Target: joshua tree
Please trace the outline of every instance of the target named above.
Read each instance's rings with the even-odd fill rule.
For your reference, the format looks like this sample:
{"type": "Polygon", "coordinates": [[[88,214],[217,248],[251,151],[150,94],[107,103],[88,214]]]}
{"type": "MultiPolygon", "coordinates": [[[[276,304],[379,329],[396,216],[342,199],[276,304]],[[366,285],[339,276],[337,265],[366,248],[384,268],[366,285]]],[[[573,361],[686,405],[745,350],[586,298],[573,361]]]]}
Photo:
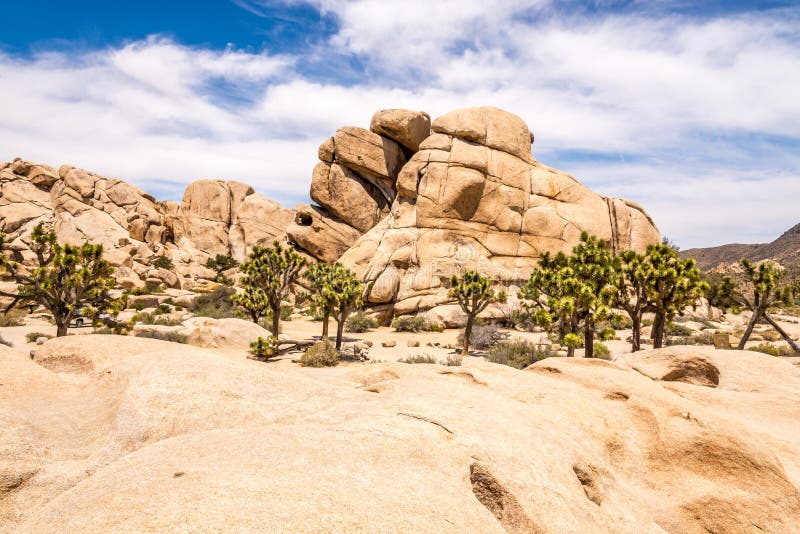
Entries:
{"type": "Polygon", "coordinates": [[[233,302],[249,313],[253,322],[258,323],[261,318],[267,316],[271,311],[268,298],[263,289],[253,284],[248,276],[243,277],[244,292],[236,294],[232,297],[233,302]]]}
{"type": "Polygon", "coordinates": [[[658,244],[648,246],[644,259],[646,270],[644,279],[646,286],[647,310],[654,313],[652,336],[655,348],[662,348],[666,326],[678,313],[693,304],[709,290],[708,284],[702,280],[700,271],[692,258],[681,259],[676,249],[669,245],[658,244]]]}
{"type": "Polygon", "coordinates": [[[329,333],[329,320],[336,302],[332,281],[337,277],[337,273],[346,269],[337,263],[333,264],[327,263],[318,263],[310,266],[304,273],[304,277],[308,282],[310,286],[310,291],[304,296],[310,300],[312,308],[319,312],[322,316],[322,341],[328,340],[329,333]]]}
{"type": "Polygon", "coordinates": [[[740,263],[744,270],[745,280],[743,286],[733,291],[732,296],[733,308],[743,308],[751,311],[752,315],[747,327],[738,345],[738,349],[743,350],[755,326],[763,318],[784,338],[794,351],[800,353],[800,348],[791,338],[770,316],[768,311],[779,304],[792,305],[792,288],[788,285],[783,285],[779,282],[783,272],[774,264],[770,262],[765,262],[755,265],[746,259],[742,259],[740,263]]]}
{"type": "Polygon", "coordinates": [[[292,288],[307,260],[291,249],[282,247],[278,241],[274,241],[272,247],[266,247],[254,246],[247,260],[242,266],[242,271],[246,274],[247,286],[260,289],[264,293],[270,310],[272,314],[272,336],[279,336],[281,304],[288,298],[292,288]]]}
{"type": "Polygon", "coordinates": [[[540,264],[520,291],[518,297],[528,302],[528,307],[533,308],[536,321],[544,327],[556,327],[562,340],[568,346],[568,356],[574,356],[576,336],[583,330],[583,341],[586,357],[592,357],[597,323],[609,317],[616,290],[616,272],[614,259],[605,242],[583,232],[580,243],[574,247],[571,256],[560,253],[552,258],[548,252],[540,255],[540,264]]]}
{"type": "Polygon", "coordinates": [[[464,356],[469,354],[469,342],[475,318],[493,302],[505,302],[506,296],[504,291],[496,292],[492,287],[491,280],[474,271],[466,271],[460,276],[453,275],[451,279],[451,286],[448,297],[456,299],[463,312],[467,315],[467,320],[464,334],[463,351],[464,356]]]}
{"type": "Polygon", "coordinates": [[[20,304],[35,303],[44,306],[53,316],[57,329],[57,336],[65,336],[70,323],[79,309],[91,309],[96,313],[110,307],[113,301],[108,292],[114,285],[113,268],[103,257],[103,246],[86,243],[80,246],[59,245],[53,231],[46,232],[41,222],[34,229],[31,236],[31,248],[35,255],[37,265],[29,272],[5,256],[4,249],[5,234],[0,234],[0,264],[18,284],[18,293],[0,292],[1,296],[9,297],[13,300],[6,310],[20,304]]]}
{"type": "Polygon", "coordinates": [[[216,272],[215,281],[228,283],[229,285],[230,282],[222,273],[227,270],[238,266],[239,264],[233,257],[221,254],[217,254],[214,258],[208,258],[205,267],[213,270],[216,272]]]}
{"type": "Polygon", "coordinates": [[[335,346],[336,350],[340,350],[342,341],[343,331],[346,321],[351,312],[360,307],[363,303],[364,285],[359,281],[354,273],[348,270],[337,263],[338,268],[334,270],[332,278],[330,282],[330,290],[335,296],[332,312],[337,323],[336,344],[335,346]]]}
{"type": "Polygon", "coordinates": [[[632,335],[631,346],[633,353],[641,349],[641,332],[642,318],[648,306],[647,293],[647,282],[652,269],[644,256],[631,250],[627,250],[620,253],[618,257],[616,266],[618,274],[616,281],[616,291],[615,305],[626,312],[632,321],[632,335]]]}

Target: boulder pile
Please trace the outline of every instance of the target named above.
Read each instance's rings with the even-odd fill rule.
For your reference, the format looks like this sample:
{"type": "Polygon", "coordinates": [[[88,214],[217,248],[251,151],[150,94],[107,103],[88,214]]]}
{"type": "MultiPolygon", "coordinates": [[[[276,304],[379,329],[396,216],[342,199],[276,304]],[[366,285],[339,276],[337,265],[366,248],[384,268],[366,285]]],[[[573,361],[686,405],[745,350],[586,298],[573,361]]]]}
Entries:
{"type": "Polygon", "coordinates": [[[90,241],[103,244],[123,286],[134,287],[152,281],[187,290],[199,281],[213,279],[215,273],[203,265],[219,253],[242,261],[252,247],[277,240],[288,241],[315,261],[340,261],[372,286],[366,303],[387,317],[440,307],[446,303],[449,278],[463,269],[476,269],[511,289],[528,278],[542,252],[570,251],[584,230],[608,241],[614,250],[641,249],[659,240],[659,231],[644,210],[633,202],[600,196],[565,173],[539,163],[531,153],[532,134],[520,117],[492,106],[455,110],[432,121],[426,112],[395,109],[378,111],[372,118],[369,130],[352,126],[342,127],[320,145],[309,192],[313,202],[290,210],[236,181],[200,180],[187,186],[182,202],[160,202],[128,183],[65,165],[58,169],[21,160],[0,164],[0,227],[19,262],[31,261],[30,232],[37,223],[45,220],[54,226],[62,243],[90,241]],[[156,266],[154,261],[164,255],[171,261],[156,266]]]}

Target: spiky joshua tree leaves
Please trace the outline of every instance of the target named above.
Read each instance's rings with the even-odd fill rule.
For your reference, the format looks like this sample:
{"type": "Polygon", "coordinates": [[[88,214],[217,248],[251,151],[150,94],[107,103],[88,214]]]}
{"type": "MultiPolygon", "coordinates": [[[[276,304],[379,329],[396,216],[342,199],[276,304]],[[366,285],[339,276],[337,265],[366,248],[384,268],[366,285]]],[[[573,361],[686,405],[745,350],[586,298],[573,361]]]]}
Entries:
{"type": "Polygon", "coordinates": [[[233,302],[245,310],[250,316],[254,323],[258,323],[261,318],[270,314],[271,310],[269,301],[266,294],[262,288],[255,285],[248,275],[242,278],[243,287],[243,291],[232,296],[233,302]]]}
{"type": "Polygon", "coordinates": [[[648,245],[643,262],[645,273],[644,281],[647,303],[647,310],[654,313],[652,335],[654,348],[662,348],[666,326],[678,314],[688,307],[694,305],[709,289],[709,284],[702,279],[700,269],[696,267],[695,260],[691,258],[681,259],[674,247],[662,244],[648,245]]]}
{"type": "Polygon", "coordinates": [[[1,296],[13,298],[7,310],[17,305],[32,303],[40,304],[52,314],[57,328],[57,336],[65,336],[70,323],[79,309],[90,309],[97,313],[106,310],[113,303],[108,291],[114,286],[113,268],[103,257],[103,246],[88,243],[78,246],[58,244],[55,232],[46,230],[40,222],[31,233],[31,249],[36,257],[36,266],[29,272],[16,263],[7,258],[4,250],[5,236],[0,233],[0,264],[18,285],[17,293],[0,292],[1,296]]]}
{"type": "Polygon", "coordinates": [[[793,294],[791,285],[781,284],[782,270],[772,262],[763,262],[757,265],[743,258],[740,262],[744,272],[744,283],[730,292],[730,300],[733,304],[732,308],[740,308],[750,310],[752,315],[747,327],[738,345],[739,350],[744,348],[755,326],[762,318],[774,328],[792,348],[795,352],[800,353],[800,347],[769,315],[769,310],[779,305],[791,305],[793,301],[793,294]]]}
{"type": "Polygon", "coordinates": [[[623,251],[615,259],[615,267],[617,271],[615,306],[625,311],[632,321],[632,351],[641,350],[641,328],[643,313],[654,312],[653,335],[655,349],[663,345],[665,326],[681,311],[692,305],[709,290],[708,284],[701,279],[701,274],[693,259],[681,259],[678,255],[678,248],[668,243],[648,245],[644,255],[631,250],[623,251]]]}
{"type": "Polygon", "coordinates": [[[469,355],[469,342],[475,318],[493,302],[505,302],[506,294],[502,291],[497,292],[493,289],[491,280],[475,271],[465,271],[460,276],[452,275],[451,280],[451,287],[449,291],[449,297],[457,301],[463,312],[467,315],[462,354],[469,355]]]}
{"type": "Polygon", "coordinates": [[[242,263],[241,270],[246,274],[245,295],[248,289],[252,287],[251,294],[262,298],[257,289],[262,291],[272,315],[272,335],[278,337],[280,327],[280,311],[282,303],[287,299],[307,260],[292,249],[282,247],[278,241],[274,241],[271,247],[254,246],[246,262],[242,263]]]}
{"type": "Polygon", "coordinates": [[[320,312],[323,318],[323,326],[322,337],[325,342],[328,338],[328,327],[329,319],[332,315],[337,323],[336,343],[335,347],[338,351],[341,347],[344,325],[350,313],[362,305],[365,288],[354,273],[338,263],[331,264],[325,263],[319,263],[310,266],[304,274],[310,285],[309,297],[313,306],[320,312]]]}
{"type": "Polygon", "coordinates": [[[597,323],[609,317],[616,292],[616,276],[615,261],[605,242],[583,232],[579,244],[574,247],[571,255],[560,253],[554,256],[544,252],[540,257],[540,262],[528,281],[520,290],[518,296],[533,311],[536,322],[545,328],[556,328],[562,341],[568,348],[568,356],[574,356],[577,336],[582,332],[586,357],[592,357],[597,323]]]}

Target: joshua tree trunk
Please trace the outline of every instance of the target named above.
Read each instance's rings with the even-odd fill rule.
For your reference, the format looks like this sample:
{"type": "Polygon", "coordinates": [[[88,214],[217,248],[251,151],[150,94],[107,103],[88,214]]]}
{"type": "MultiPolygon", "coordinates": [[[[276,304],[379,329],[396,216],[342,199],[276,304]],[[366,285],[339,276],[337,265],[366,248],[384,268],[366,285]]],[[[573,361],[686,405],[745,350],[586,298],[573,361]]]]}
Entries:
{"type": "Polygon", "coordinates": [[[329,326],[330,312],[327,308],[323,314],[323,318],[322,341],[327,341],[329,336],[329,326]]]}
{"type": "Polygon", "coordinates": [[[662,348],[664,340],[664,336],[666,319],[664,315],[657,311],[655,314],[652,329],[653,349],[662,348]]]}
{"type": "Polygon", "coordinates": [[[632,339],[631,344],[632,348],[632,352],[635,352],[641,350],[641,318],[635,314],[631,314],[632,326],[632,339]]]}
{"type": "Polygon", "coordinates": [[[348,316],[347,310],[342,310],[342,312],[336,317],[337,323],[336,343],[335,346],[336,350],[340,350],[341,348],[343,334],[343,330],[346,320],[347,314],[348,316]]]}
{"type": "Polygon", "coordinates": [[[463,355],[469,355],[469,342],[473,325],[474,319],[474,315],[468,314],[467,316],[467,320],[465,328],[463,346],[463,355]]]}
{"type": "Polygon", "coordinates": [[[752,333],[754,328],[762,314],[760,308],[755,308],[752,315],[751,319],[737,347],[738,350],[743,350],[749,338],[752,333]]]}
{"type": "Polygon", "coordinates": [[[594,325],[591,318],[587,318],[584,329],[584,338],[585,358],[593,358],[594,325]]]}
{"type": "Polygon", "coordinates": [[[57,330],[56,336],[58,337],[62,337],[67,335],[68,331],[68,327],[69,323],[68,322],[64,322],[63,318],[60,320],[56,320],[57,330]]]}
{"type": "Polygon", "coordinates": [[[767,313],[764,313],[763,316],[766,321],[777,331],[796,353],[800,354],[800,348],[783,329],[783,328],[778,325],[767,313]]]}
{"type": "Polygon", "coordinates": [[[272,334],[276,339],[279,335],[280,319],[280,303],[277,307],[273,305],[271,306],[272,312],[272,334]]]}

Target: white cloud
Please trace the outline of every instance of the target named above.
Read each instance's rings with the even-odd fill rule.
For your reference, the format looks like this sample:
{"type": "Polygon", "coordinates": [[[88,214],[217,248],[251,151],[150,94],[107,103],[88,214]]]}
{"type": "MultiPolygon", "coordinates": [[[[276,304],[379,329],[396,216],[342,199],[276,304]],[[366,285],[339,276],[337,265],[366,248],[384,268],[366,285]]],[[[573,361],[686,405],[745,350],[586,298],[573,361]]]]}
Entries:
{"type": "Polygon", "coordinates": [[[336,15],[340,27],[335,35],[304,55],[291,56],[186,47],[159,36],[113,48],[76,54],[45,53],[26,59],[0,55],[0,160],[19,156],[55,164],[66,162],[136,182],[149,189],[176,195],[182,185],[204,176],[238,179],[287,204],[305,199],[318,143],[342,124],[367,125],[374,110],[390,107],[422,108],[435,116],[457,107],[491,104],[522,115],[536,135],[535,154],[546,163],[557,158],[567,170],[601,193],[634,198],[651,211],[662,230],[683,246],[769,238],[796,223],[800,158],[782,153],[800,144],[800,30],[800,10],[701,19],[616,14],[591,18],[558,14],[543,0],[488,3],[479,0],[445,1],[309,0],[311,4],[336,15]],[[326,63],[324,72],[335,72],[334,58],[357,56],[365,66],[364,79],[345,82],[311,76],[316,62],[326,63]],[[591,163],[566,151],[604,154],[591,163]]]}

